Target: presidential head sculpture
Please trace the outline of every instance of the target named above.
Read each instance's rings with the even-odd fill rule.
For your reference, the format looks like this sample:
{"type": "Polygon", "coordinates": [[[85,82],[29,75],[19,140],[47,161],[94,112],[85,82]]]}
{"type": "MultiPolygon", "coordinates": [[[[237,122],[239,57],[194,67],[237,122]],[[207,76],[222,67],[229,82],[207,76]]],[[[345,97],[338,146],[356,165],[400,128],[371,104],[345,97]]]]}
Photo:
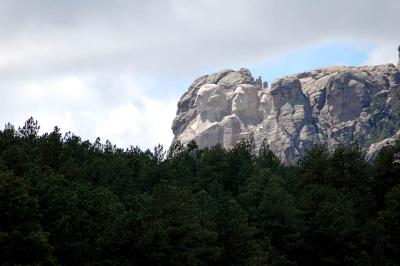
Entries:
{"type": "Polygon", "coordinates": [[[260,100],[260,107],[259,109],[262,115],[265,116],[271,114],[272,110],[273,110],[273,106],[272,99],[271,95],[267,94],[268,93],[263,93],[260,100]]]}
{"type": "Polygon", "coordinates": [[[258,91],[256,87],[246,84],[244,84],[237,87],[234,92],[232,102],[232,113],[233,113],[243,120],[243,122],[249,123],[257,121],[259,117],[259,104],[258,91]]]}
{"type": "Polygon", "coordinates": [[[200,87],[197,93],[195,100],[195,104],[197,107],[198,112],[207,118],[212,119],[216,119],[222,111],[226,110],[228,104],[223,91],[223,88],[215,84],[205,84],[200,87]]]}

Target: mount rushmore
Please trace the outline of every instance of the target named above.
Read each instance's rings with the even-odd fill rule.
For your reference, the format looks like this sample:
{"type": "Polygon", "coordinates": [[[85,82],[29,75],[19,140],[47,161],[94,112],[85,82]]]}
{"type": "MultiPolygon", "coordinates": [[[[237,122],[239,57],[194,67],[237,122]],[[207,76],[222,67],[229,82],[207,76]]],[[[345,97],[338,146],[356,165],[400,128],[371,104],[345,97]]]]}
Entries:
{"type": "Polygon", "coordinates": [[[368,159],[372,159],[382,146],[394,142],[400,134],[400,65],[388,64],[384,65],[358,67],[338,66],[318,69],[284,77],[274,81],[270,87],[259,78],[255,80],[248,69],[232,70],[224,70],[197,78],[179,100],[177,113],[172,125],[174,136],[173,143],[180,141],[183,145],[195,140],[199,147],[208,147],[219,144],[229,149],[242,139],[252,139],[257,149],[265,140],[276,156],[286,163],[296,162],[305,152],[316,144],[325,144],[330,150],[340,144],[349,145],[357,142],[365,152],[368,159]]]}

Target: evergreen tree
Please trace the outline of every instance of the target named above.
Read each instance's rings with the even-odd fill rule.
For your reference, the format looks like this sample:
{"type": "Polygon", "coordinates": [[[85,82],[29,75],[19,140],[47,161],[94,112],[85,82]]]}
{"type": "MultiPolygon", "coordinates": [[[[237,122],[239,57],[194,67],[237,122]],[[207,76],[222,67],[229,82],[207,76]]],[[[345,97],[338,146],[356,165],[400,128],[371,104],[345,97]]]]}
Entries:
{"type": "Polygon", "coordinates": [[[257,151],[252,141],[242,141],[229,151],[219,145],[201,150],[194,141],[185,146],[178,142],[165,154],[162,145],[148,151],[132,146],[126,150],[118,148],[109,141],[103,144],[99,138],[93,144],[69,132],[63,136],[56,126],[52,132],[39,135],[39,124],[31,117],[17,132],[10,123],[0,134],[0,265],[283,265],[399,265],[400,173],[400,142],[383,148],[372,163],[367,162],[358,146],[348,147],[340,146],[331,152],[319,145],[308,151],[296,165],[283,165],[269,149],[265,141],[257,151]]]}

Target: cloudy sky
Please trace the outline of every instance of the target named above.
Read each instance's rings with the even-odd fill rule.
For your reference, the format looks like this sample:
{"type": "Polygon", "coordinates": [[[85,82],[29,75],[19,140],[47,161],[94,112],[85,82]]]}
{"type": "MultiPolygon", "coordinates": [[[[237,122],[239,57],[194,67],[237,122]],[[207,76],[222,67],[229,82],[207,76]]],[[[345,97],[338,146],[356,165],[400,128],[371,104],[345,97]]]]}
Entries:
{"type": "Polygon", "coordinates": [[[400,0],[242,0],[161,0],[157,1],[113,0],[0,0],[0,124],[10,122],[18,127],[30,116],[36,118],[41,126],[41,133],[52,130],[55,125],[92,141],[98,136],[104,141],[108,139],[120,147],[138,145],[143,148],[150,148],[159,143],[168,146],[172,138],[171,125],[178,99],[194,79],[201,75],[227,68],[249,67],[254,76],[262,76],[268,83],[280,76],[334,64],[358,65],[392,63],[397,62],[397,48],[400,43],[400,0]]]}

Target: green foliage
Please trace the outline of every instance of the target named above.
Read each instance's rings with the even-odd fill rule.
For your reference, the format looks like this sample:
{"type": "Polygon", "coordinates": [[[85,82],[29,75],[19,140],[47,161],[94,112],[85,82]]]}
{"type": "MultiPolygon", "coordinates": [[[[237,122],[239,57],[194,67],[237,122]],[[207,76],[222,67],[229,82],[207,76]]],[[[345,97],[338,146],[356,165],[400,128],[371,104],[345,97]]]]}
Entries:
{"type": "Polygon", "coordinates": [[[29,194],[29,190],[27,182],[23,179],[14,175],[8,171],[0,170],[0,247],[2,262],[10,264],[31,264],[55,262],[51,254],[53,249],[48,240],[49,234],[42,229],[40,222],[40,214],[37,200],[29,194]]]}
{"type": "Polygon", "coordinates": [[[25,123],[23,127],[18,129],[18,134],[23,138],[29,139],[33,139],[37,137],[40,127],[37,120],[33,120],[35,119],[32,117],[30,117],[25,123]]]}
{"type": "Polygon", "coordinates": [[[194,141],[185,147],[178,142],[165,154],[162,146],[157,146],[153,151],[132,147],[126,150],[120,149],[107,140],[104,145],[98,138],[93,144],[68,132],[64,137],[56,126],[52,133],[38,134],[39,124],[31,117],[17,132],[9,123],[0,134],[0,255],[1,265],[275,265],[399,265],[400,231],[400,143],[383,148],[372,165],[366,162],[359,147],[340,147],[330,152],[323,146],[315,146],[294,166],[282,165],[265,143],[256,151],[251,141],[240,142],[233,149],[225,150],[220,145],[200,150],[194,141]]]}

